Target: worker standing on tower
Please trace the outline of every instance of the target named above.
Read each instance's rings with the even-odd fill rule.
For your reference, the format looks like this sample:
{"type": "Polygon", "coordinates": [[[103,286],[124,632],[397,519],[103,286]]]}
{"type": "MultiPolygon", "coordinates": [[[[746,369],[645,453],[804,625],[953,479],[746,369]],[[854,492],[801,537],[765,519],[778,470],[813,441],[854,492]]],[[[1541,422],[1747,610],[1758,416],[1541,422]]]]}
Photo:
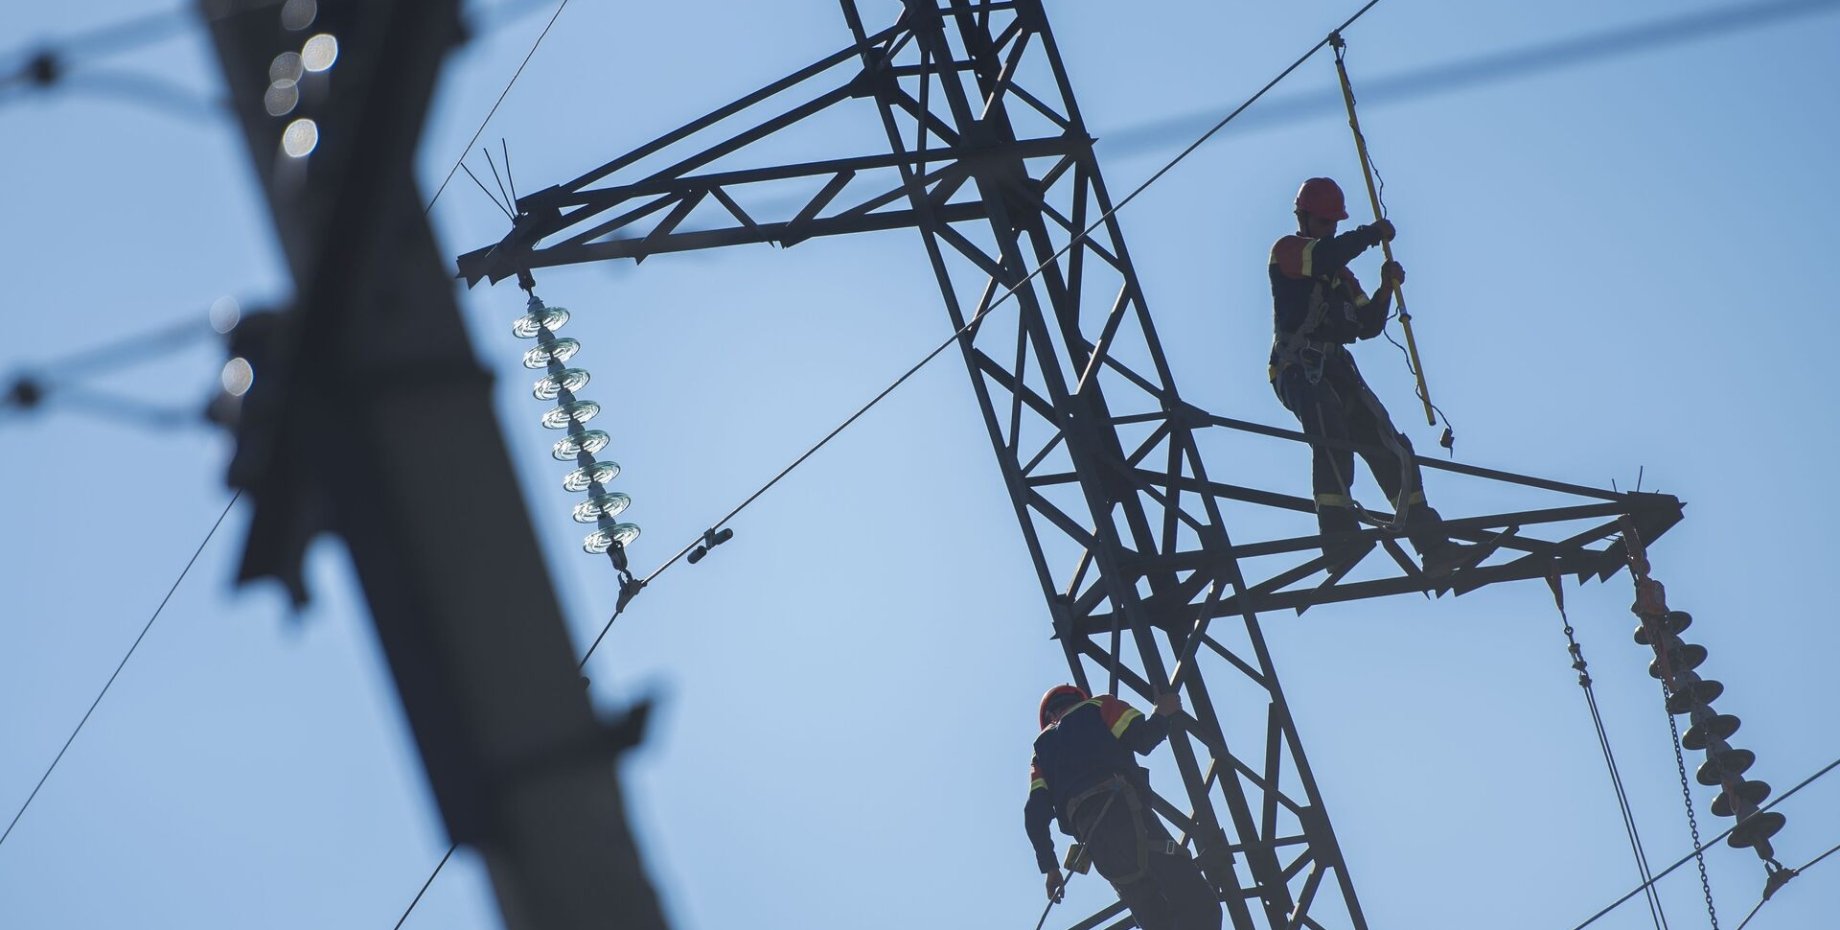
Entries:
{"type": "MultiPolygon", "coordinates": [[[[1268,375],[1280,401],[1296,416],[1308,437],[1350,441],[1379,449],[1361,449],[1376,480],[1390,499],[1400,525],[1421,555],[1427,574],[1444,575],[1482,552],[1448,540],[1437,512],[1426,503],[1420,471],[1408,439],[1394,427],[1384,407],[1366,384],[1346,346],[1379,335],[1385,327],[1396,289],[1404,282],[1404,267],[1393,261],[1382,267],[1380,284],[1370,298],[1346,265],[1365,250],[1395,237],[1395,226],[1385,218],[1337,236],[1338,223],[1348,218],[1343,192],[1332,178],[1310,178],[1302,184],[1294,204],[1299,231],[1278,240],[1270,253],[1269,274],[1274,301],[1274,338],[1268,375]]],[[[1351,488],[1354,451],[1313,444],[1312,483],[1320,530],[1325,535],[1359,529],[1351,488]]],[[[1324,543],[1327,555],[1345,551],[1331,543],[1324,543]]]]}
{"type": "Polygon", "coordinates": [[[1218,897],[1185,848],[1175,842],[1151,808],[1147,773],[1132,754],[1145,755],[1168,736],[1171,718],[1181,710],[1178,693],[1159,694],[1150,718],[1110,694],[1089,699],[1082,689],[1068,683],[1048,690],[1039,707],[1040,735],[1035,739],[1030,791],[1025,810],[1025,826],[1045,878],[1049,901],[1060,901],[1065,879],[1057,862],[1048,824],[1058,819],[1062,830],[1084,844],[1083,852],[1071,854],[1069,865],[1081,871],[1088,860],[1109,880],[1142,930],[1220,930],[1223,912],[1218,897]]]}

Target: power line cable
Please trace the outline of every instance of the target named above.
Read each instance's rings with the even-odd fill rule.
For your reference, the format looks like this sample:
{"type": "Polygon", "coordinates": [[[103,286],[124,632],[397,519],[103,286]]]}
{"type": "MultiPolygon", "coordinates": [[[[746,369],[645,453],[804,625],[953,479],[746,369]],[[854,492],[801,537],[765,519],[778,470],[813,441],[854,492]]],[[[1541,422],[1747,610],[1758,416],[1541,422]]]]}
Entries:
{"type": "Polygon", "coordinates": [[[1657,889],[1652,884],[1654,878],[1612,747],[1594,692],[1593,681],[1588,671],[1588,665],[1563,601],[1562,584],[1555,561],[1547,580],[1562,620],[1562,630],[1568,641],[1568,652],[1573,657],[1572,668],[1577,672],[1579,685],[1586,700],[1594,729],[1608,772],[1640,877],[1647,887],[1646,899],[1652,922],[1658,930],[1665,930],[1668,924],[1657,889]]]}
{"type": "MultiPolygon", "coordinates": [[[[191,89],[146,75],[123,72],[92,72],[78,66],[93,58],[101,58],[158,44],[183,34],[200,20],[191,9],[175,8],[163,12],[146,14],[70,35],[60,40],[41,42],[0,54],[0,103],[14,86],[46,91],[56,86],[111,96],[191,120],[212,120],[226,113],[222,100],[197,95],[191,89]]],[[[549,0],[505,0],[478,11],[468,18],[473,36],[491,32],[546,4],[549,0]]],[[[238,6],[238,12],[282,5],[285,0],[257,0],[238,6]]]]}
{"type": "MultiPolygon", "coordinates": [[[[1736,823],[1708,841],[1696,847],[1667,868],[1655,875],[1652,879],[1608,905],[1572,929],[1583,930],[1631,898],[1642,893],[1649,887],[1731,834],[1737,828],[1736,823]]],[[[1768,804],[1760,807],[1759,812],[1774,808],[1807,786],[1840,766],[1840,757],[1831,762],[1768,804]]],[[[1831,854],[1832,850],[1821,857],[1831,854]]]]}
{"type": "MultiPolygon", "coordinates": [[[[642,588],[667,569],[705,543],[710,534],[721,528],[954,343],[980,325],[987,316],[1064,255],[1165,175],[1329,43],[1326,35],[1281,72],[1182,150],[1081,231],[1070,237],[1068,242],[989,302],[970,319],[872,398],[719,520],[701,537],[682,548],[646,577],[636,583],[636,588],[642,588]]],[[[1380,0],[1370,0],[1332,32],[1338,33],[1348,28],[1375,6],[1380,0]]],[[[617,609],[594,641],[597,646],[621,611],[617,609]]]]}
{"type": "MultiPolygon", "coordinates": [[[[1731,4],[1712,10],[1643,21],[1633,25],[1592,32],[1548,42],[1527,45],[1365,80],[1361,99],[1368,107],[1442,93],[1472,90],[1484,84],[1499,83],[1616,59],[1697,41],[1729,37],[1739,32],[1783,24],[1813,16],[1840,12],[1840,0],[1778,0],[1774,2],[1731,4]]],[[[1187,135],[1212,115],[1210,110],[1142,123],[1101,134],[1101,151],[1117,154],[1159,148],[1187,135]]],[[[1287,96],[1273,101],[1257,114],[1241,122],[1240,133],[1308,119],[1341,114],[1343,105],[1338,95],[1326,92],[1287,96]]]]}
{"type": "MultiPolygon", "coordinates": [[[[623,587],[618,604],[581,659],[580,666],[584,668],[632,597],[664,572],[708,540],[713,534],[803,463],[951,345],[974,328],[989,314],[1149,187],[1328,44],[1326,36],[1285,69],[1218,122],[1059,249],[982,308],[972,319],[942,342],[712,526],[710,530],[672,556],[646,576],[623,587]]],[[[449,849],[395,925],[395,930],[399,930],[457,847],[457,843],[449,849]]],[[[1381,1],[1369,0],[1334,31],[1345,30],[1381,1]]],[[[450,179],[459,166],[449,172],[450,179]]]]}
{"type": "Polygon", "coordinates": [[[483,132],[563,11],[567,7],[569,0],[561,0],[555,11],[506,85],[466,145],[462,147],[462,154],[446,174],[424,211],[424,216],[428,215],[461,165],[466,156],[483,132]]]}
{"type": "Polygon", "coordinates": [[[0,845],[5,842],[91,716],[147,634],[237,501],[240,497],[240,491],[233,495],[168,590],[92,703],[17,812],[4,832],[0,832],[0,845]]]}
{"type": "Polygon", "coordinates": [[[1771,871],[1760,899],[1739,925],[1737,930],[1742,930],[1761,909],[1787,882],[1803,873],[1833,853],[1840,852],[1840,845],[1836,845],[1798,868],[1777,868],[1771,871]]]}

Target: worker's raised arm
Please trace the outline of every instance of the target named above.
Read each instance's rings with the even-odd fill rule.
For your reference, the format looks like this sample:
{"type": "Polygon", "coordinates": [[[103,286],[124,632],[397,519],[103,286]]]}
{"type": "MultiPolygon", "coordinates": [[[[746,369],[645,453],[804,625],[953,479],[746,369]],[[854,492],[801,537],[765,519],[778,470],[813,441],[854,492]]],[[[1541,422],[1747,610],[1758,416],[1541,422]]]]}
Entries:
{"type": "MultiPolygon", "coordinates": [[[[1173,693],[1159,697],[1157,712],[1148,717],[1125,702],[1109,695],[1100,695],[1099,702],[1103,721],[1115,737],[1139,755],[1146,755],[1167,737],[1169,730],[1168,712],[1162,710],[1165,704],[1177,699],[1173,693]]],[[[1179,710],[1179,703],[1169,705],[1179,710]]]]}
{"type": "Polygon", "coordinates": [[[1044,873],[1059,871],[1050,829],[1055,813],[1052,798],[1038,767],[1032,761],[1030,790],[1025,809],[1025,828],[1036,855],[1040,871],[1044,873]]]}
{"type": "Polygon", "coordinates": [[[1393,238],[1394,228],[1390,221],[1382,219],[1373,224],[1362,226],[1338,236],[1317,239],[1301,235],[1292,235],[1279,240],[1272,250],[1271,261],[1285,277],[1306,278],[1333,273],[1345,267],[1347,263],[1367,249],[1393,238]]]}
{"type": "Polygon", "coordinates": [[[1389,317],[1397,289],[1404,281],[1404,269],[1397,261],[1383,264],[1381,285],[1369,299],[1360,291],[1358,282],[1353,282],[1351,277],[1344,271],[1344,276],[1350,280],[1358,297],[1356,314],[1359,326],[1358,339],[1371,339],[1382,332],[1389,317]]]}

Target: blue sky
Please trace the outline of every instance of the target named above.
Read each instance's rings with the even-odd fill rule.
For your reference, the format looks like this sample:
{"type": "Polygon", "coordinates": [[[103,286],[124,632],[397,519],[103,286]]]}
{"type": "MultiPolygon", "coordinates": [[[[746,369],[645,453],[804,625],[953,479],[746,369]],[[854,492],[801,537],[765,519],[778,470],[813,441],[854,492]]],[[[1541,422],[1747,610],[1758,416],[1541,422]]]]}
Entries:
{"type": "MultiPolygon", "coordinates": [[[[1828,244],[1839,99],[1830,71],[1840,12],[1830,7],[1775,24],[1492,83],[1377,100],[1362,116],[1387,186],[1427,371],[1467,462],[1590,485],[1645,483],[1688,501],[1687,519],[1654,548],[1655,571],[1694,624],[1760,776],[1782,792],[1840,755],[1830,665],[1840,646],[1830,600],[1837,389],[1825,370],[1840,276],[1828,244]]],[[[633,605],[590,666],[596,702],[609,710],[645,693],[663,701],[649,741],[623,767],[649,865],[678,928],[1018,926],[1036,919],[1042,891],[1019,821],[1035,698],[1067,675],[961,366],[948,358],[930,367],[736,520],[737,538],[699,565],[675,567],[633,605]]],[[[277,589],[231,587],[248,513],[235,509],[0,853],[0,927],[390,927],[447,845],[342,547],[323,541],[308,560],[314,605],[294,617],[277,589]]],[[[1548,592],[1530,582],[1437,601],[1403,598],[1267,616],[1265,632],[1371,925],[1569,929],[1635,885],[1635,872],[1548,592]]],[[[543,272],[538,293],[570,309],[643,535],[632,556],[645,569],[669,557],[950,332],[917,235],[893,233],[543,272]]],[[[208,97],[218,81],[201,29],[78,70],[67,89],[0,95],[1,253],[0,374],[35,368],[116,339],[196,318],[224,294],[254,308],[286,297],[286,274],[233,126],[111,94],[108,74],[150,75],[208,97]]],[[[0,813],[11,818],[224,505],[228,440],[204,428],[150,429],[85,405],[0,416],[0,813]]],[[[484,134],[509,141],[521,191],[563,181],[844,44],[848,34],[834,3],[698,0],[642,5],[575,0],[484,134]]],[[[1358,177],[1347,129],[1337,115],[1257,123],[1255,110],[1126,207],[1121,221],[1183,394],[1222,414],[1290,426],[1263,379],[1270,314],[1263,265],[1303,176],[1358,177]]],[[[1128,190],[1174,155],[1184,136],[1137,132],[1230,109],[1353,10],[1353,5],[1052,4],[1053,24],[1112,190],[1128,190]]],[[[1621,576],[1566,593],[1652,862],[1669,863],[1690,848],[1666,726],[1621,576]]],[[[1674,2],[1441,4],[1385,0],[1349,34],[1356,87],[1440,64],[1681,14],[1674,2]]],[[[510,326],[522,296],[508,284],[460,294],[558,591],[584,648],[613,606],[614,579],[604,560],[584,556],[510,326]]],[[[424,191],[436,187],[548,18],[539,6],[452,55],[420,153],[424,191]]],[[[199,405],[216,383],[222,354],[205,343],[146,366],[94,372],[90,383],[147,402],[199,405]]],[[[0,48],[11,50],[160,9],[142,0],[96,0],[79,8],[15,4],[0,12],[0,48]]],[[[497,927],[483,868],[464,851],[439,878],[407,927],[497,927]]],[[[1787,800],[1779,857],[1796,866],[1840,842],[1840,775],[1787,800]]],[[[497,241],[505,221],[462,175],[432,212],[448,255],[497,241]]],[[[1779,893],[1751,927],[1812,928],[1840,908],[1835,857],[1779,893]]],[[[1725,927],[1755,904],[1763,876],[1751,853],[1720,848],[1706,858],[1725,927]]],[[[1211,466],[1224,479],[1303,494],[1308,466],[1296,449],[1211,466]]],[[[1414,422],[1409,378],[1383,343],[1357,355],[1402,425],[1414,422]]],[[[1660,885],[1674,926],[1700,926],[1705,908],[1691,864],[1660,885]]],[[[1306,64],[1269,101],[1334,99],[1328,57],[1306,64]]],[[[1430,491],[1447,515],[1501,510],[1487,495],[1432,475],[1430,491]]],[[[1101,883],[1079,879],[1065,922],[1110,900],[1101,883]]],[[[1594,926],[1649,927],[1638,899],[1594,926]]],[[[871,24],[892,18],[894,3],[863,4],[871,24]]]]}

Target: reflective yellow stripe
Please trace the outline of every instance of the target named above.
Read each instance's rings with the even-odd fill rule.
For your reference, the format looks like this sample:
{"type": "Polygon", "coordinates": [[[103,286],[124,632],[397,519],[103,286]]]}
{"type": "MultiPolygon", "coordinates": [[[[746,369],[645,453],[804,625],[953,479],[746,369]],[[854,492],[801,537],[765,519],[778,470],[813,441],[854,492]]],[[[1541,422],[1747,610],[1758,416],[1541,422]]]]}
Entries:
{"type": "Polygon", "coordinates": [[[1306,278],[1312,276],[1313,250],[1319,240],[1312,239],[1304,245],[1301,252],[1300,269],[1300,275],[1306,278]]]}
{"type": "Polygon", "coordinates": [[[1356,293],[1354,300],[1354,305],[1358,308],[1367,306],[1370,302],[1370,300],[1365,294],[1356,293]]]}
{"type": "Polygon", "coordinates": [[[1318,508],[1327,507],[1353,507],[1353,499],[1346,495],[1335,493],[1320,493],[1315,495],[1315,502],[1318,508]]]}
{"type": "Polygon", "coordinates": [[[1111,731],[1114,737],[1123,737],[1121,736],[1132,720],[1142,716],[1140,712],[1134,709],[1127,709],[1117,722],[1112,726],[1111,731]]]}
{"type": "MultiPolygon", "coordinates": [[[[1416,491],[1406,496],[1403,502],[1404,505],[1411,505],[1424,504],[1426,500],[1425,494],[1421,491],[1416,491]]],[[[1395,506],[1401,506],[1401,503],[1396,501],[1395,506]]]]}
{"type": "Polygon", "coordinates": [[[1044,779],[1037,778],[1032,781],[1030,785],[1029,790],[1031,793],[1036,790],[1046,789],[1047,785],[1044,779]]]}

